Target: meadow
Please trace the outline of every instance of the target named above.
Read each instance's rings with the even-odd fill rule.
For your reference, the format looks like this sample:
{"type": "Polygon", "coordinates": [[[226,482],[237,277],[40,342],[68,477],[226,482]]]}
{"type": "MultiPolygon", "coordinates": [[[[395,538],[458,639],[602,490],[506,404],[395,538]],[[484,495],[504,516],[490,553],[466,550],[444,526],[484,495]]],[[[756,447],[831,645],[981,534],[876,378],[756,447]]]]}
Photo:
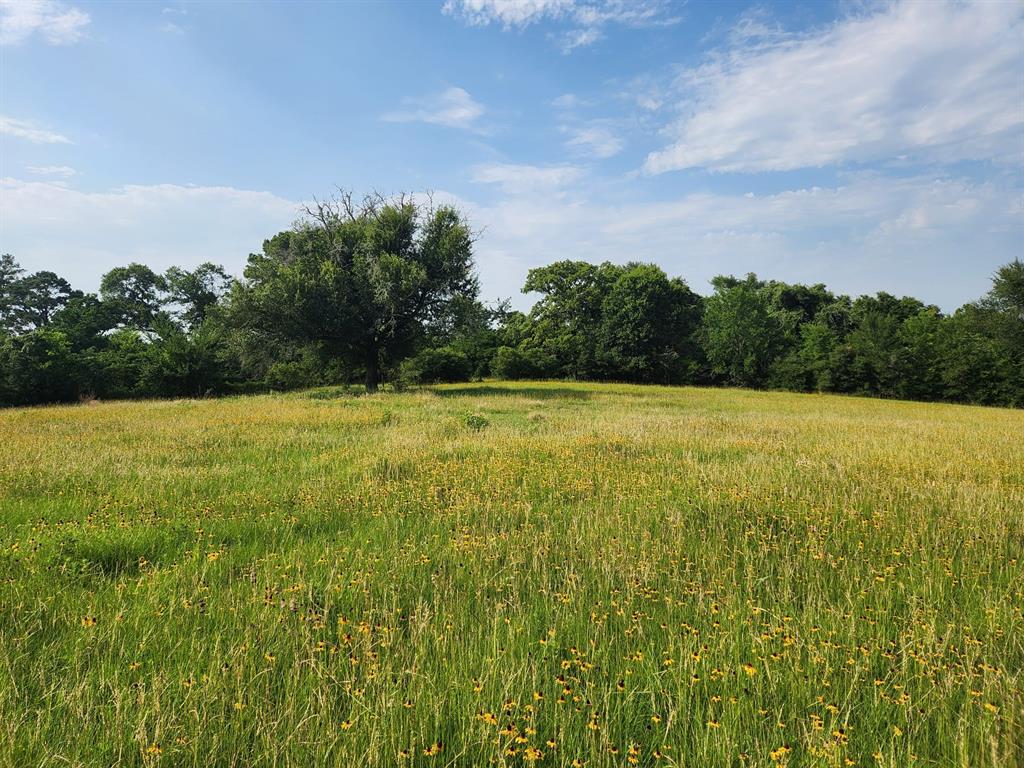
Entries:
{"type": "Polygon", "coordinates": [[[103,403],[0,411],[0,764],[18,766],[1022,766],[1024,755],[1024,411],[737,390],[542,383],[488,382],[362,397],[337,389],[227,399],[103,403]]]}

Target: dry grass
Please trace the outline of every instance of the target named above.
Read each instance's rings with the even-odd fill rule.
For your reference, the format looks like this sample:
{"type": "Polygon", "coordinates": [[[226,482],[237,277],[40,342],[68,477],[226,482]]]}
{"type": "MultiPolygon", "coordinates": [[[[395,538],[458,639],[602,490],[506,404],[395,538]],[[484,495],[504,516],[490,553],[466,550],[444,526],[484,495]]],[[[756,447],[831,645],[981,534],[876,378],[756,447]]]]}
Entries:
{"type": "Polygon", "coordinates": [[[123,403],[0,411],[0,764],[35,766],[166,765],[225,766],[563,765],[1018,766],[1024,749],[1024,412],[743,391],[589,385],[493,383],[359,398],[332,391],[210,401],[123,403]]]}

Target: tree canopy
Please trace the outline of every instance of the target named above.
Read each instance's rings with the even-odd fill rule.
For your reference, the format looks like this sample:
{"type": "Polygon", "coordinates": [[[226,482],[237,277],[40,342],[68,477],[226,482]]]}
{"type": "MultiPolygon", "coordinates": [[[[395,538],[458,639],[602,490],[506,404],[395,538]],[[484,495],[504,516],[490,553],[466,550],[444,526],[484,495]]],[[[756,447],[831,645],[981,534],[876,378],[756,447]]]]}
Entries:
{"type": "Polygon", "coordinates": [[[113,269],[101,278],[98,294],[81,292],[52,271],[26,273],[11,254],[0,255],[0,405],[69,401],[85,397],[195,396],[360,382],[371,393],[385,380],[395,386],[483,378],[571,378],[673,384],[727,385],[1024,407],[1024,264],[1017,259],[995,271],[990,292],[949,315],[915,298],[883,293],[855,297],[833,294],[827,287],[727,275],[716,276],[706,299],[654,264],[560,261],[530,270],[522,290],[538,297],[529,312],[511,311],[507,300],[489,307],[480,301],[473,263],[474,234],[458,210],[409,197],[356,199],[347,195],[311,207],[296,225],[267,239],[236,279],[215,263],[169,268],[163,275],[138,262],[113,269]]]}
{"type": "Polygon", "coordinates": [[[478,285],[473,271],[471,230],[458,212],[451,207],[432,207],[405,197],[391,200],[371,196],[357,203],[347,194],[338,200],[317,204],[296,227],[266,240],[261,254],[250,255],[244,281],[237,281],[229,297],[229,311],[237,324],[290,340],[318,344],[330,354],[364,368],[366,391],[377,391],[381,365],[396,360],[408,352],[429,323],[439,318],[453,298],[475,298],[478,285]]]}

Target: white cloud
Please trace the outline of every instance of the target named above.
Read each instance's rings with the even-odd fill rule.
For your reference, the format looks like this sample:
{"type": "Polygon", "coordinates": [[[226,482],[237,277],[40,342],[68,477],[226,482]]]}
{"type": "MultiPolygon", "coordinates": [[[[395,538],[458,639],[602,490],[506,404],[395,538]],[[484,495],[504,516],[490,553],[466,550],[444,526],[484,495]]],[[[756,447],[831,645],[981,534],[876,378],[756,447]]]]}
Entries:
{"type": "Polygon", "coordinates": [[[606,128],[598,126],[591,126],[586,128],[570,129],[572,137],[566,142],[568,146],[575,148],[587,155],[601,159],[609,158],[620,152],[624,146],[621,139],[606,128]]]}
{"type": "Polygon", "coordinates": [[[562,36],[562,49],[563,53],[569,53],[578,48],[588,46],[601,39],[603,35],[598,25],[571,30],[562,36]]]}
{"type": "Polygon", "coordinates": [[[32,174],[38,176],[47,176],[64,179],[67,179],[77,175],[77,171],[72,167],[64,165],[60,166],[52,165],[46,166],[27,166],[26,169],[32,174]]]}
{"type": "Polygon", "coordinates": [[[150,186],[131,185],[105,192],[82,192],[58,183],[0,178],[0,240],[27,270],[51,269],[68,278],[74,286],[84,290],[96,290],[101,275],[113,267],[138,261],[161,271],[172,265],[193,266],[206,261],[224,264],[232,274],[240,274],[249,253],[259,251],[264,239],[291,225],[298,215],[298,204],[269,193],[222,187],[195,187],[166,184],[150,186]]]}
{"type": "Polygon", "coordinates": [[[468,24],[481,26],[493,23],[499,23],[506,27],[523,27],[547,19],[563,17],[574,10],[575,0],[446,0],[442,8],[443,13],[460,17],[468,24]]]}
{"type": "Polygon", "coordinates": [[[84,27],[90,23],[89,14],[77,8],[70,8],[53,0],[0,0],[0,45],[12,45],[20,43],[37,33],[52,46],[73,43],[80,39],[84,32],[84,27]]]}
{"type": "Polygon", "coordinates": [[[608,25],[617,24],[635,28],[672,25],[680,22],[680,17],[669,15],[670,4],[664,0],[446,0],[442,9],[445,14],[457,17],[474,26],[484,26],[494,23],[507,29],[522,28],[544,21],[562,22],[570,27],[559,37],[563,52],[568,53],[576,48],[590,45],[603,37],[603,29],[608,25]]]}
{"type": "Polygon", "coordinates": [[[804,35],[787,35],[760,24],[748,24],[732,37],[732,46],[680,77],[680,118],[668,131],[672,144],[649,155],[644,167],[650,174],[692,167],[739,172],[785,170],[847,162],[866,162],[892,158],[905,153],[943,162],[971,159],[1021,159],[1023,116],[1020,74],[1024,66],[1024,5],[1017,2],[995,2],[936,0],[932,2],[901,2],[846,19],[804,35]]]}
{"type": "Polygon", "coordinates": [[[476,249],[484,292],[488,298],[512,295],[518,308],[528,308],[530,300],[518,294],[529,268],[562,259],[580,259],[594,262],[652,261],[685,278],[696,291],[708,294],[710,277],[723,273],[742,275],[750,270],[764,277],[809,283],[823,282],[834,290],[855,295],[880,291],[912,295],[950,310],[986,292],[993,269],[1015,257],[1024,234],[1024,212],[1019,191],[996,183],[924,176],[896,179],[864,173],[848,177],[840,187],[795,189],[771,195],[693,193],[665,202],[610,202],[567,191],[564,195],[511,195],[490,206],[459,200],[474,226],[484,228],[476,249]]]}
{"type": "Polygon", "coordinates": [[[640,94],[636,94],[634,98],[638,106],[642,109],[648,111],[657,111],[663,106],[664,102],[651,93],[644,93],[640,94]]]}
{"type": "MultiPolygon", "coordinates": [[[[865,173],[848,176],[840,187],[795,189],[770,195],[693,193],[665,202],[620,201],[622,190],[598,198],[580,183],[583,172],[570,166],[489,165],[473,169],[478,181],[497,185],[507,194],[495,204],[482,204],[444,192],[434,194],[435,203],[454,202],[484,234],[475,247],[485,298],[512,295],[520,309],[530,304],[519,292],[529,268],[568,258],[597,262],[654,261],[704,294],[714,274],[755,272],[765,277],[826,285],[853,295],[883,290],[916,296],[950,310],[986,292],[993,269],[1017,255],[1024,232],[1024,211],[1020,190],[997,180],[984,182],[924,176],[896,179],[865,173]]],[[[129,186],[105,192],[81,192],[56,183],[0,179],[0,241],[28,270],[53,269],[84,290],[95,289],[103,271],[137,260],[161,271],[174,264],[193,266],[206,260],[224,264],[232,274],[240,274],[248,253],[258,251],[264,239],[289,226],[299,213],[298,203],[267,193],[225,187],[129,186]]]]}
{"type": "Polygon", "coordinates": [[[566,93],[552,100],[551,105],[559,109],[570,110],[589,105],[588,102],[582,99],[576,95],[571,93],[566,93]]]}
{"type": "Polygon", "coordinates": [[[467,129],[474,128],[477,121],[485,112],[484,107],[473,99],[467,91],[459,87],[451,87],[434,96],[406,100],[407,109],[384,114],[381,119],[390,122],[420,122],[467,129]]]}
{"type": "Polygon", "coordinates": [[[68,138],[58,133],[40,127],[32,121],[18,119],[0,115],[0,134],[22,139],[39,144],[68,144],[72,143],[68,138]]]}
{"type": "Polygon", "coordinates": [[[497,184],[507,193],[518,194],[542,191],[551,192],[567,186],[580,179],[583,174],[582,169],[569,165],[564,165],[541,167],[537,166],[496,163],[488,163],[475,166],[472,170],[472,180],[478,183],[497,184]]]}

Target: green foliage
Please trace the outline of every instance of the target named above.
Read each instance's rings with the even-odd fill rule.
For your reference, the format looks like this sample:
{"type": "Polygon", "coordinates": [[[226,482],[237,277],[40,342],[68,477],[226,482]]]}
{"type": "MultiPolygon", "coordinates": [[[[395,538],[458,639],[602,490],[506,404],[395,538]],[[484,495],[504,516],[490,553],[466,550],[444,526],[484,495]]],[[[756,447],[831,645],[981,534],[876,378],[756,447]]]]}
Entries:
{"type": "Polygon", "coordinates": [[[264,242],[263,253],[250,255],[244,281],[236,282],[229,297],[227,318],[234,326],[301,343],[322,343],[329,353],[365,370],[367,391],[377,390],[381,365],[401,359],[424,333],[427,324],[442,313],[453,297],[475,297],[477,286],[472,271],[472,237],[468,226],[454,209],[425,207],[405,198],[389,201],[370,197],[358,205],[348,195],[335,202],[319,204],[301,224],[264,242]]]}
{"type": "Polygon", "coordinates": [[[18,336],[0,337],[0,405],[33,404],[75,400],[78,395],[75,366],[70,344],[65,334],[59,331],[44,329],[37,329],[18,336]]]}
{"type": "Polygon", "coordinates": [[[481,378],[489,374],[491,361],[501,341],[501,329],[510,314],[507,300],[489,307],[473,297],[459,295],[454,297],[426,324],[422,344],[426,350],[445,348],[465,357],[469,367],[467,378],[481,378]]]}
{"type": "Polygon", "coordinates": [[[271,362],[259,379],[260,389],[269,389],[275,391],[284,391],[337,384],[338,382],[347,381],[347,375],[342,365],[337,361],[326,360],[312,348],[301,348],[297,355],[271,362]]]}
{"type": "Polygon", "coordinates": [[[231,278],[221,266],[206,262],[191,271],[176,267],[169,268],[164,276],[168,301],[179,306],[178,316],[186,327],[192,328],[200,326],[211,310],[227,292],[231,283],[231,278]]]}
{"type": "Polygon", "coordinates": [[[20,279],[14,286],[11,323],[15,332],[43,328],[50,325],[55,315],[75,296],[81,294],[73,291],[69,283],[52,272],[41,271],[20,279]]]}
{"type": "Polygon", "coordinates": [[[105,334],[118,327],[119,315],[117,309],[101,301],[95,294],[74,295],[65,306],[53,318],[52,327],[65,333],[73,348],[78,351],[93,347],[105,345],[105,334]]]}
{"type": "Polygon", "coordinates": [[[599,377],[601,372],[598,359],[599,331],[601,327],[603,302],[616,278],[621,274],[622,267],[608,263],[597,266],[577,261],[561,261],[548,266],[530,270],[523,291],[543,294],[530,312],[530,336],[523,346],[536,349],[557,361],[557,375],[581,379],[599,377]]]}
{"type": "Polygon", "coordinates": [[[93,368],[102,371],[102,375],[89,388],[89,394],[104,399],[121,399],[151,396],[152,393],[146,390],[143,384],[144,376],[147,366],[148,343],[137,330],[124,328],[114,332],[106,339],[107,343],[101,347],[93,350],[89,356],[94,364],[93,368]]]}
{"type": "Polygon", "coordinates": [[[481,431],[490,425],[490,421],[484,416],[480,414],[472,414],[465,417],[464,422],[468,428],[474,431],[481,431]]]}
{"type": "Polygon", "coordinates": [[[14,333],[16,329],[15,310],[17,291],[16,287],[24,271],[11,254],[0,254],[0,333],[7,334],[14,333]]]}
{"type": "Polygon", "coordinates": [[[625,267],[606,293],[601,305],[601,324],[597,334],[599,346],[596,356],[605,378],[639,382],[679,383],[695,379],[699,356],[695,335],[700,319],[700,298],[680,279],[669,279],[661,269],[653,265],[632,264],[625,267]]]}
{"type": "Polygon", "coordinates": [[[1014,369],[1014,361],[1006,352],[1000,338],[992,332],[992,318],[986,310],[974,305],[966,305],[943,324],[938,338],[941,378],[945,397],[955,401],[983,404],[1002,404],[1017,405],[1024,404],[1020,372],[1014,369]]]}
{"type": "Polygon", "coordinates": [[[469,381],[474,373],[472,363],[465,353],[449,346],[424,350],[403,363],[404,375],[412,383],[434,384],[469,381]]]}
{"type": "Polygon", "coordinates": [[[990,292],[985,301],[989,305],[997,311],[1006,314],[1010,319],[1014,319],[1024,322],[1024,262],[1018,258],[1013,261],[999,268],[993,278],[993,284],[990,292]]]}
{"type": "Polygon", "coordinates": [[[941,368],[939,359],[938,338],[943,322],[941,315],[935,307],[929,307],[921,310],[903,321],[897,332],[898,351],[895,365],[898,375],[894,394],[903,399],[930,400],[942,398],[941,368]]]}
{"type": "Polygon", "coordinates": [[[316,371],[300,361],[283,361],[271,364],[263,378],[263,383],[268,389],[278,391],[285,391],[316,386],[320,383],[320,379],[316,371]]]}
{"type": "Polygon", "coordinates": [[[232,281],[222,268],[208,262],[192,270],[172,267],[162,277],[139,263],[115,269],[103,277],[100,296],[80,293],[51,271],[26,275],[10,254],[0,258],[0,403],[12,405],[81,399],[185,396],[318,387],[363,380],[369,392],[384,378],[397,390],[410,385],[465,381],[491,376],[506,379],[595,379],[655,383],[711,383],[922,400],[945,400],[996,405],[1024,406],[1024,265],[1018,259],[997,270],[989,294],[948,316],[916,299],[883,293],[855,298],[834,295],[824,287],[719,275],[713,280],[714,294],[704,300],[655,265],[562,261],[530,271],[523,290],[541,295],[529,314],[510,310],[507,301],[488,306],[477,299],[469,228],[455,210],[419,206],[408,199],[369,198],[357,205],[347,196],[311,210],[306,220],[266,241],[262,254],[251,254],[243,281],[232,281]]]}
{"type": "Polygon", "coordinates": [[[784,349],[787,336],[795,325],[795,314],[779,308],[772,302],[772,291],[753,274],[749,274],[744,281],[716,278],[713,282],[716,292],[706,300],[704,310],[703,338],[705,351],[713,371],[722,376],[731,384],[753,387],[765,386],[773,363],[784,349]]]}
{"type": "Polygon", "coordinates": [[[159,336],[146,347],[145,364],[140,384],[143,389],[155,395],[193,397],[216,393],[224,390],[224,374],[218,363],[219,340],[207,329],[202,327],[190,336],[165,317],[157,322],[156,330],[159,336]]]}
{"type": "Polygon", "coordinates": [[[524,289],[543,294],[529,314],[508,317],[505,346],[520,350],[520,360],[505,352],[492,363],[492,370],[506,370],[515,378],[534,375],[529,372],[531,364],[545,374],[584,379],[595,378],[645,382],[678,383],[695,379],[701,358],[696,338],[700,315],[700,300],[681,279],[670,279],[655,265],[631,263],[623,266],[606,263],[597,266],[575,261],[564,261],[530,271],[524,289]]]}
{"type": "Polygon", "coordinates": [[[553,377],[557,369],[557,362],[555,358],[541,350],[530,348],[525,349],[502,346],[496,352],[491,364],[491,369],[494,376],[500,379],[516,380],[527,379],[541,379],[553,377]]]}
{"type": "Polygon", "coordinates": [[[0,255],[0,333],[14,335],[49,326],[56,315],[75,297],[80,297],[82,293],[74,291],[67,281],[50,271],[42,271],[26,275],[10,254],[0,255]]]}
{"type": "Polygon", "coordinates": [[[121,324],[141,330],[149,329],[154,321],[162,305],[162,295],[167,287],[166,280],[144,264],[133,263],[125,267],[118,267],[108,272],[101,278],[100,295],[103,301],[116,313],[121,324]]]}

